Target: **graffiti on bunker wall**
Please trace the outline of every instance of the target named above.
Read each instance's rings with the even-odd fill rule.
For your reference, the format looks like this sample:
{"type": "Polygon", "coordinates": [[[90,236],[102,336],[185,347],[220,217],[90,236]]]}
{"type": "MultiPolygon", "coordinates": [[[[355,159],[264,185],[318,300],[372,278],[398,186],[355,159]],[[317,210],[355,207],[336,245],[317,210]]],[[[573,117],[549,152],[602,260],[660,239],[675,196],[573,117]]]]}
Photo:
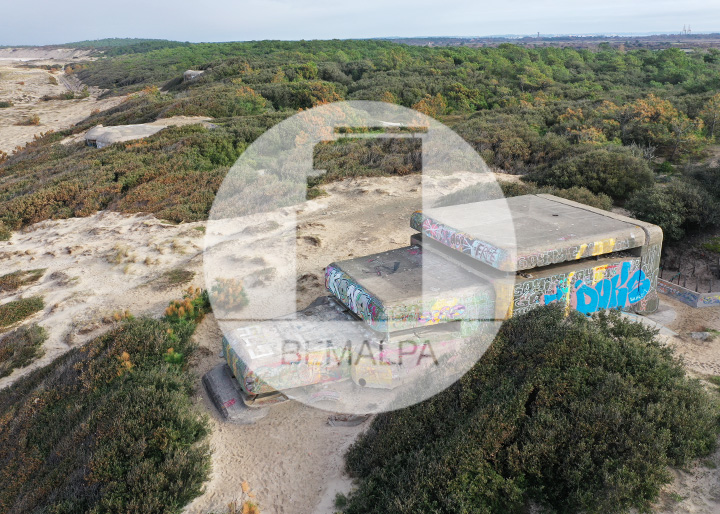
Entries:
{"type": "Polygon", "coordinates": [[[578,260],[589,257],[625,250],[631,248],[632,243],[630,239],[621,239],[609,238],[603,240],[561,248],[556,248],[525,255],[518,255],[517,260],[517,269],[531,269],[574,260],[578,260]]]}
{"type": "Polygon", "coordinates": [[[604,265],[523,282],[516,285],[514,293],[514,313],[519,314],[541,305],[546,305],[558,302],[585,314],[590,314],[599,310],[610,308],[623,309],[641,302],[652,289],[652,283],[640,266],[640,258],[628,261],[604,265]]]}
{"type": "Polygon", "coordinates": [[[428,237],[444,245],[459,251],[472,257],[477,260],[495,267],[500,267],[501,263],[507,261],[508,257],[505,251],[483,241],[478,240],[465,233],[426,217],[423,213],[418,211],[411,216],[411,227],[428,237]]]}
{"type": "MultiPolygon", "coordinates": [[[[467,291],[444,297],[436,297],[432,295],[422,298],[410,298],[406,301],[389,305],[385,305],[376,297],[360,285],[349,275],[337,267],[331,265],[326,268],[325,279],[326,288],[347,307],[374,329],[380,331],[393,331],[433,325],[454,321],[477,322],[494,318],[494,296],[487,290],[467,291]]],[[[465,328],[471,326],[466,323],[465,328]]]]}
{"type": "Polygon", "coordinates": [[[371,326],[376,328],[378,324],[384,317],[384,311],[382,305],[377,302],[373,296],[357,283],[345,272],[334,266],[331,265],[326,268],[325,277],[325,285],[328,290],[353,312],[359,316],[371,326]]]}

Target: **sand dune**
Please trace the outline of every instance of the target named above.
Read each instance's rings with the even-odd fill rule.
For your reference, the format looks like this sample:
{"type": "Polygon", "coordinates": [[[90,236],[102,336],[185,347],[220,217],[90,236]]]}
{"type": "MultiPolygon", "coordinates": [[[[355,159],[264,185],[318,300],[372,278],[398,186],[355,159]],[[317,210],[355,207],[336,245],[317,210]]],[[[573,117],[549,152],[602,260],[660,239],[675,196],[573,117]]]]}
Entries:
{"type": "Polygon", "coordinates": [[[9,153],[33,140],[35,136],[45,132],[65,129],[85,119],[95,109],[104,110],[112,107],[123,101],[124,97],[115,97],[98,100],[101,91],[96,88],[90,88],[90,97],[79,99],[41,101],[44,95],[59,95],[73,88],[74,81],[61,81],[64,74],[61,70],[53,74],[44,69],[28,67],[23,62],[8,60],[0,60],[0,101],[11,101],[14,105],[8,108],[0,108],[0,151],[9,153]],[[40,125],[16,125],[35,114],[40,118],[40,125]],[[51,83],[52,78],[57,79],[57,86],[51,83]]]}

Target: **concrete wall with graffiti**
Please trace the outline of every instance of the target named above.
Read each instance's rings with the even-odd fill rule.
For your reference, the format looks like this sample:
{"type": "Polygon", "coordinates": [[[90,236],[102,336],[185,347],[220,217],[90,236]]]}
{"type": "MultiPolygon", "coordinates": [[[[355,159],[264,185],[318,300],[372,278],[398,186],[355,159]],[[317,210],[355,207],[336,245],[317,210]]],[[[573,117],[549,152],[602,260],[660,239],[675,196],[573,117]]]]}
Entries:
{"type": "Polygon", "coordinates": [[[591,314],[603,309],[642,310],[642,302],[655,291],[653,281],[642,267],[642,259],[638,257],[619,262],[599,265],[533,279],[533,278],[515,284],[512,314],[520,314],[539,306],[560,303],[568,309],[575,309],[584,314],[591,314]]]}
{"type": "Polygon", "coordinates": [[[720,306],[720,292],[703,293],[699,293],[659,278],[657,288],[660,293],[664,294],[695,308],[712,307],[716,307],[720,306]]]}
{"type": "Polygon", "coordinates": [[[411,215],[410,227],[414,229],[428,237],[448,247],[459,251],[495,268],[507,270],[514,269],[514,264],[507,252],[489,243],[475,239],[470,235],[429,218],[421,212],[417,211],[411,215]]]}
{"type": "Polygon", "coordinates": [[[325,271],[325,284],[327,289],[349,309],[356,314],[375,330],[382,332],[389,332],[433,325],[453,321],[477,322],[479,320],[493,319],[495,315],[495,299],[491,287],[478,291],[473,294],[460,294],[450,297],[424,297],[420,299],[409,298],[405,301],[385,306],[378,298],[355,281],[352,277],[336,266],[330,264],[325,271]]]}

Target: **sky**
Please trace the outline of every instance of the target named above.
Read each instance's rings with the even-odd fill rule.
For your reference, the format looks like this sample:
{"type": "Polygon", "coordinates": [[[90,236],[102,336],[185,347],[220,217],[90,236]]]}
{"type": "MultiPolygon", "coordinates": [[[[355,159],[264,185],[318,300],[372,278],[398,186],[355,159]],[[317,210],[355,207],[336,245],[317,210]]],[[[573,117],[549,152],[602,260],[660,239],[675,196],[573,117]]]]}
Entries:
{"type": "Polygon", "coordinates": [[[479,36],[511,34],[677,33],[689,24],[694,32],[720,32],[720,0],[610,0],[606,1],[568,0],[413,0],[133,0],[93,1],[81,0],[0,0],[0,45],[42,45],[111,37],[157,38],[184,41],[238,41],[272,39],[296,40],[305,39],[441,36],[479,36]]]}

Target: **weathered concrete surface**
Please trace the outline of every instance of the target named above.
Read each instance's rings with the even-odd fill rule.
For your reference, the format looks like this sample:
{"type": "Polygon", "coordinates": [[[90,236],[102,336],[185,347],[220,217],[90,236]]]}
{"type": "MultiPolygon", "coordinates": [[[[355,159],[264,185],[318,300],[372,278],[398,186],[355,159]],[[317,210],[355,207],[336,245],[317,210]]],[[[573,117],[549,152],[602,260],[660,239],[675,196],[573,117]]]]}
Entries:
{"type": "Polygon", "coordinates": [[[268,323],[257,323],[239,322],[237,328],[223,338],[222,345],[226,361],[243,390],[250,395],[270,393],[274,391],[348,379],[350,375],[349,367],[344,359],[340,359],[337,366],[329,367],[324,365],[329,351],[341,356],[347,338],[362,340],[371,338],[370,329],[363,330],[363,323],[352,323],[357,320],[338,303],[327,297],[322,297],[307,308],[292,316],[283,317],[268,323]],[[299,353],[306,358],[295,358],[299,353]]]}
{"type": "Polygon", "coordinates": [[[521,271],[640,247],[651,242],[662,242],[662,232],[653,225],[550,195],[527,195],[518,197],[429,209],[413,214],[410,225],[427,237],[468,255],[483,263],[504,271],[521,271]]]}
{"type": "Polygon", "coordinates": [[[720,307],[720,292],[702,293],[696,292],[666,280],[658,279],[658,291],[664,294],[672,297],[694,308],[715,307],[720,307]]]}
{"type": "Polygon", "coordinates": [[[139,124],[137,125],[132,125],[114,126],[106,127],[99,125],[91,129],[86,133],[85,138],[87,143],[100,148],[118,142],[125,142],[144,138],[153,135],[166,127],[162,125],[139,124]]]}
{"type": "Polygon", "coordinates": [[[242,393],[239,389],[237,381],[232,376],[230,370],[226,364],[221,364],[211,370],[203,376],[202,381],[205,386],[209,396],[224,419],[229,422],[237,424],[252,424],[266,416],[268,412],[268,408],[256,409],[251,409],[246,406],[242,397],[242,393]]]}
{"type": "Polygon", "coordinates": [[[491,283],[436,253],[424,253],[418,245],[334,263],[326,267],[326,288],[353,312],[377,331],[390,332],[460,320],[479,320],[494,319],[494,289],[491,283]]]}

